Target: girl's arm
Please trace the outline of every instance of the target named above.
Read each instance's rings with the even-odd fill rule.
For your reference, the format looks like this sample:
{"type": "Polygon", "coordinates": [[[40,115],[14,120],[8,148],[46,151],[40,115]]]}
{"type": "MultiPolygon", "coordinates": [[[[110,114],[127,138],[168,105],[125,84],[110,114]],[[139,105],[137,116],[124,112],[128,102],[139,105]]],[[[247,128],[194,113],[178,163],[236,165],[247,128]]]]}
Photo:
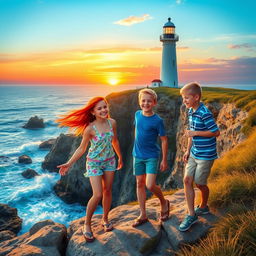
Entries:
{"type": "Polygon", "coordinates": [[[117,170],[121,169],[123,166],[123,164],[121,152],[119,142],[117,137],[117,133],[116,122],[115,120],[111,119],[112,127],[113,127],[113,131],[114,135],[112,141],[112,145],[118,157],[118,163],[117,170]]]}
{"type": "Polygon", "coordinates": [[[57,166],[57,168],[60,168],[59,172],[61,175],[65,175],[68,171],[72,164],[73,164],[83,155],[86,150],[89,141],[91,136],[91,129],[88,125],[84,131],[82,140],[80,145],[76,150],[70,159],[64,164],[57,166]]]}

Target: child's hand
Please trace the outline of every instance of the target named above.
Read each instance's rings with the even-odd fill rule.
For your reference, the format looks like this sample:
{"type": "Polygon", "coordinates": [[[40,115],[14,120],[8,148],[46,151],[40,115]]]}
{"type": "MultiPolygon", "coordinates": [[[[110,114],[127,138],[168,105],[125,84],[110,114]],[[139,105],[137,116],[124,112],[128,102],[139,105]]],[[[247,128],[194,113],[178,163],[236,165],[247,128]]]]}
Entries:
{"type": "Polygon", "coordinates": [[[186,151],[184,155],[183,156],[183,160],[186,164],[188,161],[188,157],[189,159],[190,152],[186,151]]]}
{"type": "Polygon", "coordinates": [[[167,170],[168,166],[167,161],[162,160],[160,164],[160,171],[162,172],[167,170]]]}
{"type": "Polygon", "coordinates": [[[120,170],[123,166],[123,162],[122,159],[119,158],[118,161],[118,165],[116,170],[120,170]]]}
{"type": "Polygon", "coordinates": [[[71,165],[72,164],[66,163],[58,166],[56,167],[61,169],[59,171],[59,172],[62,176],[66,175],[71,165]]]}
{"type": "Polygon", "coordinates": [[[184,135],[188,137],[192,137],[196,136],[196,131],[186,130],[184,135]]]}

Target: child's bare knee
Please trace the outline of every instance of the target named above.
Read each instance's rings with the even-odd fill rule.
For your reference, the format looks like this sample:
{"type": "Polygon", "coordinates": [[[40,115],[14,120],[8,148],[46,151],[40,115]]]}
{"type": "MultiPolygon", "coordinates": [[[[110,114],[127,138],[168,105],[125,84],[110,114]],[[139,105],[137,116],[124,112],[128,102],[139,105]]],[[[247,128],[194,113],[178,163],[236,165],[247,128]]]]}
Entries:
{"type": "Polygon", "coordinates": [[[96,200],[100,201],[102,198],[103,194],[99,192],[98,193],[94,193],[93,196],[96,200]]]}
{"type": "Polygon", "coordinates": [[[149,191],[152,191],[154,188],[155,184],[151,183],[146,183],[146,186],[149,191]]]}
{"type": "Polygon", "coordinates": [[[184,185],[192,185],[193,181],[193,177],[187,176],[185,176],[183,180],[184,185]]]}
{"type": "Polygon", "coordinates": [[[145,180],[141,179],[143,180],[137,180],[137,183],[136,184],[137,188],[141,188],[145,187],[145,180]]]}

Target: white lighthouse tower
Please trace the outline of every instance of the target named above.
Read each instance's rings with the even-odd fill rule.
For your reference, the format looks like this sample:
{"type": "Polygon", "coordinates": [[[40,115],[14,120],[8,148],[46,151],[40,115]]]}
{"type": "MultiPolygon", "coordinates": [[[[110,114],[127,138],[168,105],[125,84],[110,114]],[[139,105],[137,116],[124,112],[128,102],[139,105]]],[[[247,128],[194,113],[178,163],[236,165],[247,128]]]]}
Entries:
{"type": "Polygon", "coordinates": [[[171,22],[171,18],[168,18],[168,22],[164,24],[163,29],[163,33],[160,37],[160,41],[163,42],[162,59],[161,74],[162,86],[173,87],[178,87],[177,65],[176,52],[176,43],[179,39],[178,35],[175,34],[175,25],[171,22]]]}

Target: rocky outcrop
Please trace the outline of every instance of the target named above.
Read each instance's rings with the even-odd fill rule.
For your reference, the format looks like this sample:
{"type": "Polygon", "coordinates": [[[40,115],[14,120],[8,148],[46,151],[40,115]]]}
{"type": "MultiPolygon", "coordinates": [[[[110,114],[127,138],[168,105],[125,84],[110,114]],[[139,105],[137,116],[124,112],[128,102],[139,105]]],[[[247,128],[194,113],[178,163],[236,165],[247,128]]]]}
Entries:
{"type": "Polygon", "coordinates": [[[67,235],[67,231],[65,226],[61,224],[56,223],[50,220],[46,220],[35,224],[30,230],[30,231],[22,235],[6,241],[0,243],[0,256],[14,256],[18,255],[27,256],[33,255],[56,256],[64,255],[66,248],[67,241],[66,239],[67,235]]]}
{"type": "Polygon", "coordinates": [[[93,222],[92,227],[94,235],[96,239],[93,243],[87,243],[84,238],[82,233],[82,229],[84,222],[84,218],[79,219],[71,223],[68,232],[69,240],[66,253],[67,256],[100,255],[129,255],[133,256],[150,255],[174,255],[174,252],[177,251],[182,244],[194,242],[206,234],[218,217],[212,213],[199,218],[199,222],[193,225],[189,231],[185,232],[178,231],[178,226],[186,214],[186,207],[183,189],[173,195],[165,196],[170,202],[170,217],[168,221],[162,223],[158,220],[160,209],[158,199],[151,199],[147,201],[147,210],[149,222],[136,228],[132,228],[132,223],[139,214],[139,205],[123,205],[115,208],[110,212],[109,217],[114,226],[114,230],[110,232],[105,233],[101,225],[101,216],[96,214],[93,218],[93,222]]]}
{"type": "Polygon", "coordinates": [[[28,164],[32,163],[32,159],[28,156],[27,155],[23,155],[18,158],[18,163],[27,164],[28,164]]]}
{"type": "Polygon", "coordinates": [[[0,240],[3,236],[5,241],[0,242],[0,256],[8,255],[6,256],[22,255],[26,256],[33,255],[58,256],[60,255],[73,256],[85,256],[89,255],[100,256],[104,255],[109,256],[128,255],[126,256],[159,255],[172,255],[185,243],[193,243],[206,234],[206,233],[218,219],[218,216],[212,213],[199,218],[199,222],[195,224],[186,232],[182,232],[178,231],[178,226],[186,214],[186,205],[183,190],[179,190],[175,194],[165,196],[170,202],[170,219],[162,223],[159,220],[159,215],[160,209],[159,200],[154,198],[147,201],[147,214],[149,218],[149,222],[141,226],[134,228],[132,226],[133,220],[139,216],[139,205],[125,205],[119,206],[111,210],[108,217],[114,226],[114,230],[110,232],[104,232],[101,223],[102,215],[94,215],[92,221],[92,229],[96,240],[92,243],[86,242],[82,232],[82,228],[84,224],[84,218],[79,219],[72,222],[67,231],[64,225],[56,223],[50,220],[41,221],[32,226],[29,232],[17,237],[12,237],[11,234],[0,232],[0,240]]]}
{"type": "Polygon", "coordinates": [[[42,149],[51,149],[51,148],[54,144],[56,141],[56,139],[50,139],[46,141],[45,141],[40,144],[39,143],[39,148],[42,149]]]}
{"type": "Polygon", "coordinates": [[[39,175],[35,170],[31,169],[28,169],[22,172],[22,176],[25,178],[30,179],[36,176],[40,176],[39,175]]]}
{"type": "Polygon", "coordinates": [[[0,204],[0,232],[3,231],[10,231],[16,234],[21,230],[22,220],[17,214],[17,209],[11,207],[6,204],[0,204]]]}
{"type": "Polygon", "coordinates": [[[42,164],[42,168],[45,169],[49,170],[51,172],[58,172],[57,165],[64,163],[68,160],[72,146],[73,145],[75,140],[75,136],[70,134],[67,135],[61,134],[60,135],[56,140],[50,151],[46,156],[45,159],[42,164]]]}
{"type": "Polygon", "coordinates": [[[42,119],[37,116],[33,116],[35,117],[31,117],[28,121],[23,127],[23,128],[30,129],[43,128],[45,127],[43,119],[42,119]]]}
{"type": "MultiPolygon", "coordinates": [[[[117,122],[117,131],[124,162],[124,168],[116,173],[113,188],[113,206],[120,205],[130,201],[136,200],[135,178],[132,173],[133,164],[132,161],[132,150],[134,138],[134,114],[139,108],[137,97],[137,90],[127,92],[113,93],[107,97],[110,107],[110,114],[117,122]]],[[[186,108],[182,105],[181,98],[160,90],[158,93],[158,102],[155,111],[163,118],[168,138],[168,146],[169,150],[168,155],[169,171],[158,174],[157,181],[164,189],[168,189],[178,187],[183,187],[182,180],[183,179],[184,165],[182,158],[186,149],[187,142],[187,138],[183,136],[188,124],[186,108]]],[[[221,135],[218,138],[218,150],[220,155],[232,148],[244,139],[244,135],[240,132],[243,121],[247,116],[246,112],[237,108],[232,104],[211,103],[207,105],[212,112],[221,131],[221,135]]],[[[91,188],[88,179],[84,178],[86,156],[84,156],[74,164],[67,175],[61,178],[55,187],[55,191],[61,198],[67,202],[78,202],[86,204],[91,195],[91,188]]],[[[62,134],[58,139],[44,161],[43,168],[53,171],[57,171],[56,165],[63,163],[72,155],[81,142],[81,138],[70,137],[62,134]]]]}

